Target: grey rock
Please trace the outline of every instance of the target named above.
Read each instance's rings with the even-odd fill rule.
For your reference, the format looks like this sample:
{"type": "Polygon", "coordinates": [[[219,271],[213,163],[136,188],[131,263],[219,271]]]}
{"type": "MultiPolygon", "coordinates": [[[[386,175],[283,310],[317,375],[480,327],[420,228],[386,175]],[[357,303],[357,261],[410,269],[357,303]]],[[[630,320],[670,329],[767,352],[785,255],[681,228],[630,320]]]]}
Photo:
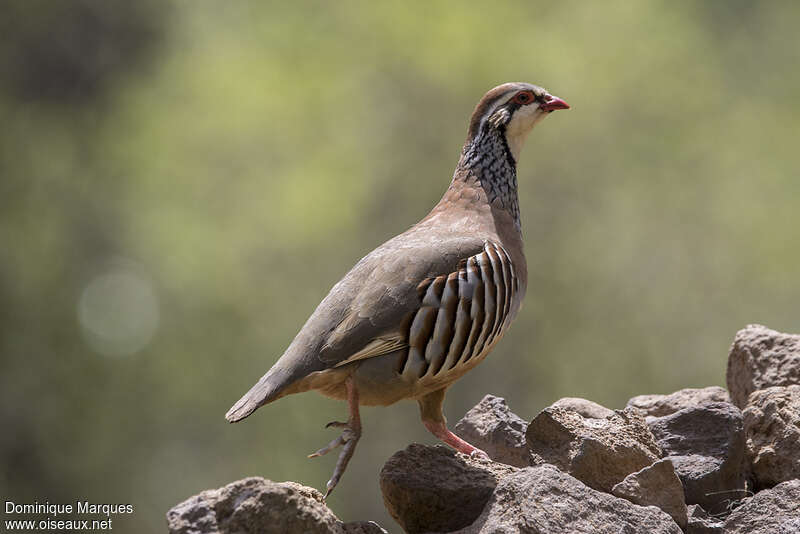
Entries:
{"type": "Polygon", "coordinates": [[[454,426],[454,432],[469,443],[483,450],[495,461],[518,467],[524,467],[531,465],[530,454],[526,446],[525,434],[527,427],[527,423],[511,411],[503,398],[487,394],[476,406],[469,410],[461,420],[454,426]]]}
{"type": "Polygon", "coordinates": [[[718,518],[709,516],[703,508],[698,505],[688,505],[688,522],[687,526],[684,530],[685,534],[723,534],[723,522],[718,518]]]}
{"type": "Polygon", "coordinates": [[[708,511],[717,511],[721,503],[746,487],[743,473],[745,445],[741,412],[730,403],[712,403],[684,409],[667,416],[652,419],[649,423],[650,428],[665,456],[670,458],[683,485],[687,504],[699,504],[708,511]]]}
{"type": "Polygon", "coordinates": [[[316,490],[293,482],[276,483],[259,477],[252,477],[234,482],[218,489],[204,491],[173,507],[167,514],[168,529],[171,534],[341,534],[351,533],[378,534],[385,531],[373,523],[346,524],[340,521],[324,503],[322,494],[316,490]]]}
{"type": "Polygon", "coordinates": [[[671,460],[667,459],[662,459],[649,466],[629,475],[621,482],[612,488],[612,494],[642,506],[656,506],[668,514],[684,530],[687,525],[687,511],[682,484],[676,473],[671,460]]]}
{"type": "Polygon", "coordinates": [[[352,522],[344,523],[344,534],[388,534],[388,532],[373,521],[356,521],[352,522]]]}
{"type": "Polygon", "coordinates": [[[535,464],[549,463],[570,474],[595,489],[608,492],[629,474],[649,465],[659,459],[661,453],[641,414],[631,409],[615,412],[611,417],[603,419],[585,418],[576,412],[556,407],[550,407],[539,413],[528,426],[526,437],[535,464]]]}
{"type": "Polygon", "coordinates": [[[637,408],[644,411],[648,416],[661,417],[668,415],[685,408],[716,402],[730,402],[729,394],[725,389],[717,386],[712,386],[704,388],[691,388],[683,389],[667,395],[642,395],[631,398],[626,406],[637,408]]]}
{"type": "Polygon", "coordinates": [[[573,397],[566,397],[560,399],[550,406],[560,408],[576,412],[586,418],[590,418],[601,419],[611,417],[614,413],[614,411],[599,404],[586,399],[573,397]]]}
{"type": "Polygon", "coordinates": [[[432,447],[416,444],[412,444],[404,450],[394,454],[383,467],[380,474],[380,483],[385,505],[392,516],[408,534],[428,532],[447,532],[468,526],[480,515],[501,477],[516,470],[510,466],[484,459],[470,458],[443,446],[432,447]]]}
{"type": "Polygon", "coordinates": [[[760,325],[749,325],[737,333],[729,353],[727,372],[727,386],[734,404],[742,410],[747,403],[749,395],[755,391],[775,386],[787,386],[800,383],[800,335],[794,335],[781,333],[760,325]]]}
{"type": "Polygon", "coordinates": [[[772,387],[754,392],[750,395],[749,402],[743,413],[747,453],[757,488],[770,487],[778,483],[792,479],[800,478],[800,386],[793,385],[786,387],[772,387]]]}
{"type": "Polygon", "coordinates": [[[637,506],[625,500],[591,489],[578,480],[549,464],[521,469],[501,479],[482,514],[473,524],[461,530],[459,534],[515,534],[519,533],[540,534],[681,534],[681,530],[668,515],[657,508],[637,506]]]}
{"type": "Polygon", "coordinates": [[[800,480],[792,480],[779,484],[771,489],[760,491],[753,497],[748,499],[728,516],[724,523],[724,534],[797,534],[800,530],[800,480]]]}

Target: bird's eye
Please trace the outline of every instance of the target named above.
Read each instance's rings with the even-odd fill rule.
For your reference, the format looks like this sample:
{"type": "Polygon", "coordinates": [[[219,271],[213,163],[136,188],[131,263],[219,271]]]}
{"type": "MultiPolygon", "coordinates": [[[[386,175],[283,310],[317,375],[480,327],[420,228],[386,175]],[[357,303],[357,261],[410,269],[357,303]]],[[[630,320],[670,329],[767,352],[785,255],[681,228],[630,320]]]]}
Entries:
{"type": "Polygon", "coordinates": [[[528,91],[524,91],[516,94],[513,100],[516,104],[525,105],[530,103],[535,99],[532,93],[528,91]]]}

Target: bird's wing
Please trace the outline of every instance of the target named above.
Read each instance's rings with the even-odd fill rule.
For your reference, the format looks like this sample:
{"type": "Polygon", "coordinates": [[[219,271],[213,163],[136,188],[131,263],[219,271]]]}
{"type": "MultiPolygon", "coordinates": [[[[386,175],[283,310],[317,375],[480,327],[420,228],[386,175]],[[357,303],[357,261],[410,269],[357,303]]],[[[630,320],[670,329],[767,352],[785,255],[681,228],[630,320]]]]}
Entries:
{"type": "MultiPolygon", "coordinates": [[[[422,306],[424,292],[420,290],[421,286],[438,277],[445,277],[458,270],[460,264],[484,249],[485,241],[473,238],[444,240],[435,246],[413,240],[397,243],[389,242],[362,260],[367,266],[365,270],[359,263],[340,283],[349,287],[351,298],[339,321],[327,333],[318,353],[319,360],[332,367],[388,353],[408,346],[408,333],[409,321],[422,306]]],[[[336,287],[331,293],[338,292],[336,287]]]]}

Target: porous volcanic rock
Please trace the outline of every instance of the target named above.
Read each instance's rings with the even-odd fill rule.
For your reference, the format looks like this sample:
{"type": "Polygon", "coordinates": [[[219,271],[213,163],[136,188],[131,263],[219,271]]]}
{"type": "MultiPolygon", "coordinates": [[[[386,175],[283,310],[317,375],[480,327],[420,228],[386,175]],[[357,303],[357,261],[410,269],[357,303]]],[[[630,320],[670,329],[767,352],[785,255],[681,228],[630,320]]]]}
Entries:
{"type": "Polygon", "coordinates": [[[394,519],[410,534],[429,532],[450,532],[470,525],[480,514],[502,476],[515,471],[514,467],[484,459],[467,457],[441,445],[435,447],[413,444],[394,454],[383,467],[380,474],[380,484],[386,507],[394,519]]]}
{"type": "Polygon", "coordinates": [[[595,402],[586,399],[574,397],[564,397],[554,403],[549,407],[554,407],[561,408],[576,412],[586,418],[604,419],[614,415],[614,411],[595,402]]]}
{"type": "Polygon", "coordinates": [[[685,408],[716,402],[730,402],[729,394],[725,389],[717,386],[712,386],[704,388],[686,388],[667,395],[640,395],[632,398],[628,401],[627,406],[637,408],[645,412],[647,416],[660,417],[668,415],[685,408]]]}
{"type": "Polygon", "coordinates": [[[779,484],[771,489],[759,491],[754,497],[748,499],[728,516],[724,523],[723,533],[728,534],[795,534],[800,532],[800,480],[792,480],[779,484]]]}
{"type": "Polygon", "coordinates": [[[169,534],[378,534],[387,532],[373,522],[342,523],[324,503],[322,494],[316,490],[293,482],[274,482],[258,477],[251,477],[234,482],[218,489],[204,491],[173,507],[167,514],[169,534]]]}
{"type": "Polygon", "coordinates": [[[492,460],[518,467],[525,467],[531,464],[530,454],[526,444],[525,433],[528,423],[512,412],[503,398],[492,395],[486,395],[478,404],[468,411],[465,415],[454,427],[454,432],[463,439],[486,452],[492,460]]]}
{"type": "Polygon", "coordinates": [[[634,473],[629,474],[624,480],[612,488],[612,494],[642,506],[656,506],[668,514],[684,530],[687,525],[687,511],[682,484],[675,471],[671,459],[663,459],[634,473]]]}
{"type": "Polygon", "coordinates": [[[670,458],[683,485],[687,504],[700,504],[705,510],[716,511],[721,501],[731,498],[731,492],[745,489],[745,478],[743,473],[745,444],[741,412],[730,403],[712,403],[694,407],[686,408],[667,416],[651,419],[648,424],[665,457],[670,458]]]}
{"type": "Polygon", "coordinates": [[[794,385],[786,387],[773,387],[753,392],[750,396],[748,404],[743,413],[747,452],[757,489],[769,487],[784,481],[800,478],[800,385],[794,385]]]}
{"type": "Polygon", "coordinates": [[[590,488],[578,480],[550,465],[542,465],[521,469],[502,478],[499,482],[482,514],[473,524],[461,530],[459,534],[617,534],[621,533],[664,534],[682,534],[681,530],[669,516],[657,508],[638,506],[628,501],[590,488]]]}
{"type": "Polygon", "coordinates": [[[778,332],[761,325],[749,325],[737,333],[730,350],[726,377],[727,385],[733,403],[741,409],[745,407],[752,392],[774,386],[786,386],[800,384],[800,335],[787,334],[778,332]]]}
{"type": "Polygon", "coordinates": [[[640,413],[631,409],[616,412],[610,417],[602,419],[586,418],[576,412],[556,407],[550,407],[539,413],[529,424],[526,437],[535,464],[552,464],[597,490],[608,492],[629,474],[649,465],[659,459],[661,452],[640,413]]]}

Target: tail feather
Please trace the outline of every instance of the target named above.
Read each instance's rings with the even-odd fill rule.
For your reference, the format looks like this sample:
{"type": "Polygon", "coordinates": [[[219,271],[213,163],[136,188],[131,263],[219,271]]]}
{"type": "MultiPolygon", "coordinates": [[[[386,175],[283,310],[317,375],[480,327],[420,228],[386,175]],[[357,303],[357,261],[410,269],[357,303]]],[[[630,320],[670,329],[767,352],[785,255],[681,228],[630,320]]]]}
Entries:
{"type": "Polygon", "coordinates": [[[262,377],[245,395],[234,404],[226,414],[225,417],[230,423],[235,423],[247,417],[260,407],[276,399],[285,387],[285,378],[281,372],[276,369],[273,369],[262,377]]]}

